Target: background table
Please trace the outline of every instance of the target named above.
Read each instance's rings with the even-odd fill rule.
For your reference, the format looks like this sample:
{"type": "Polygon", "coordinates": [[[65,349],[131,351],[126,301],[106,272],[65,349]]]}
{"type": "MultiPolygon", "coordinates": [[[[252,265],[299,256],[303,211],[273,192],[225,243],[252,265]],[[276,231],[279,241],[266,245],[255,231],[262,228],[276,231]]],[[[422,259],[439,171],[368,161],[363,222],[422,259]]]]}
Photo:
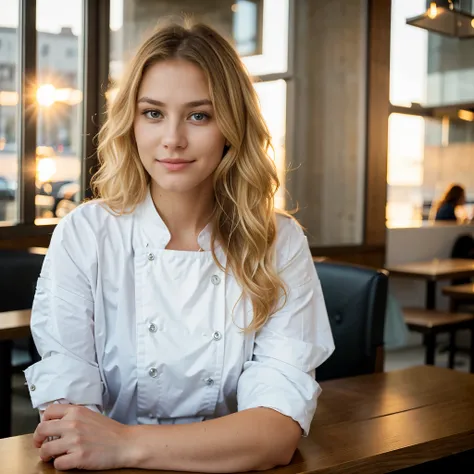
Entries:
{"type": "MultiPolygon", "coordinates": [[[[265,472],[272,474],[315,474],[344,473],[375,474],[398,470],[445,458],[456,453],[468,455],[474,452],[474,376],[447,369],[429,366],[423,366],[403,370],[322,382],[323,391],[309,437],[301,440],[299,447],[290,465],[265,472]]],[[[39,460],[37,450],[32,447],[32,435],[27,435],[0,440],[0,474],[42,474],[56,472],[51,463],[44,464],[39,460]]],[[[125,470],[105,471],[110,474],[143,474],[145,470],[125,470]]]]}
{"type": "Polygon", "coordinates": [[[447,286],[442,289],[442,293],[450,298],[451,302],[450,306],[452,311],[456,311],[460,305],[465,304],[470,304],[474,303],[474,283],[465,283],[467,284],[462,284],[450,286],[447,286]]]}
{"type": "Polygon", "coordinates": [[[426,309],[435,309],[436,305],[436,285],[438,281],[445,280],[469,277],[474,277],[474,260],[468,259],[435,259],[430,261],[420,262],[414,262],[392,266],[386,268],[391,276],[426,280],[426,301],[425,305],[426,309]]]}

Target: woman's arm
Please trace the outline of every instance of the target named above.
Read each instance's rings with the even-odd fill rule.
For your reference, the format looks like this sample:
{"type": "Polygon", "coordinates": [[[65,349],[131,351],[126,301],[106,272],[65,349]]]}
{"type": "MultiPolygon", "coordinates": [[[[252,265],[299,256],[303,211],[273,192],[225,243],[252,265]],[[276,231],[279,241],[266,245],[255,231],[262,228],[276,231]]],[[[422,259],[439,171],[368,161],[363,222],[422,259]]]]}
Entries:
{"type": "Polygon", "coordinates": [[[45,462],[54,458],[54,467],[60,471],[76,468],[88,470],[100,470],[124,468],[133,468],[209,472],[237,472],[267,469],[290,462],[301,436],[300,424],[270,408],[254,408],[201,423],[170,425],[127,426],[85,408],[71,405],[50,405],[45,412],[44,421],[38,425],[33,438],[35,446],[40,449],[40,456],[45,462]],[[43,442],[51,437],[53,441],[43,442]]]}
{"type": "Polygon", "coordinates": [[[42,359],[28,368],[25,373],[33,407],[42,410],[56,400],[63,400],[70,403],[88,405],[92,408],[99,410],[102,404],[102,383],[97,362],[94,337],[94,309],[92,282],[96,269],[97,252],[94,232],[79,208],[60,222],[54,231],[37,285],[32,311],[31,328],[36,347],[42,359]]]}
{"type": "Polygon", "coordinates": [[[235,472],[270,469],[276,466],[288,464],[291,460],[301,437],[301,428],[294,420],[268,408],[254,408],[205,422],[182,425],[152,426],[130,426],[131,441],[129,467],[150,469],[209,472],[235,472]]]}

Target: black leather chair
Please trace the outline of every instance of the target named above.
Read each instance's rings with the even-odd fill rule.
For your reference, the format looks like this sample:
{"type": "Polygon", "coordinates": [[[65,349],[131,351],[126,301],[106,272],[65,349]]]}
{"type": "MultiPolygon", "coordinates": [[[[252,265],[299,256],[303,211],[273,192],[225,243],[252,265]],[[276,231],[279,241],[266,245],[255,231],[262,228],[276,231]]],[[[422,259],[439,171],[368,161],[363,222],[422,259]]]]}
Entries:
{"type": "Polygon", "coordinates": [[[0,250],[0,312],[17,310],[30,309],[32,305],[36,287],[37,280],[39,276],[44,259],[44,255],[36,254],[21,250],[0,250]]]}
{"type": "Polygon", "coordinates": [[[320,381],[372,373],[382,370],[383,362],[384,329],[388,287],[388,275],[387,271],[326,260],[315,262],[315,266],[320,279],[335,343],[335,350],[331,357],[316,370],[316,379],[320,381]]]}
{"type": "MultiPolygon", "coordinates": [[[[44,259],[44,255],[34,253],[24,250],[0,250],[0,319],[1,317],[1,312],[18,310],[31,309],[38,279],[44,259]]],[[[28,341],[15,341],[14,346],[28,351],[31,358],[34,361],[38,360],[38,355],[31,337],[28,341]]]]}
{"type": "MultiPolygon", "coordinates": [[[[26,251],[10,250],[0,250],[0,319],[2,316],[2,312],[28,309],[32,307],[38,277],[44,260],[44,256],[26,251]]],[[[11,379],[12,373],[11,360],[13,347],[27,351],[32,362],[39,360],[39,356],[34,345],[32,337],[25,340],[16,341],[6,340],[0,340],[0,438],[11,436],[11,379]]],[[[25,367],[14,367],[18,371],[25,367]]]]}

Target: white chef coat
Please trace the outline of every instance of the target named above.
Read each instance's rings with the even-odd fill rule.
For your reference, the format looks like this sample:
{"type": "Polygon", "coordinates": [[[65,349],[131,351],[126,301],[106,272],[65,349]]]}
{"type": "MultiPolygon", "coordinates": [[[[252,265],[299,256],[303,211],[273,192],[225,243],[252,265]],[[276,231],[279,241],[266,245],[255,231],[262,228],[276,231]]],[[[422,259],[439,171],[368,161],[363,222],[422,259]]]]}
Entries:
{"type": "MultiPolygon", "coordinates": [[[[244,334],[241,329],[249,325],[253,316],[250,300],[240,298],[241,288],[232,274],[222,272],[213,260],[210,250],[210,224],[199,235],[198,242],[204,252],[165,250],[171,235],[158,213],[148,192],[146,199],[129,215],[115,216],[99,201],[86,202],[61,220],[54,231],[37,286],[32,312],[31,329],[41,360],[25,371],[33,408],[59,400],[96,408],[117,421],[127,424],[169,424],[201,421],[256,407],[269,407],[297,421],[307,435],[321,389],[315,380],[315,369],[332,354],[334,345],[321,288],[304,234],[294,221],[283,216],[277,216],[276,266],[289,289],[287,304],[272,317],[258,333],[244,334]]],[[[225,265],[225,254],[219,245],[216,250],[218,260],[225,265]]]]}

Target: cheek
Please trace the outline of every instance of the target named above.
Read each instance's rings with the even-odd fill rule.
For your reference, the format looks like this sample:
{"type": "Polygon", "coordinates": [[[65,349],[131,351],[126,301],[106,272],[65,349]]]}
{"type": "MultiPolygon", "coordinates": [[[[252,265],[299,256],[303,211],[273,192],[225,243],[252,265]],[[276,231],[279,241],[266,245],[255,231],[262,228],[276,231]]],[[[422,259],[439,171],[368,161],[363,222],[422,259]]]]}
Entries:
{"type": "Polygon", "coordinates": [[[225,143],[225,139],[220,130],[216,129],[210,129],[201,137],[200,142],[202,147],[202,151],[205,155],[211,159],[210,161],[218,163],[221,160],[225,143]]]}
{"type": "Polygon", "coordinates": [[[151,129],[144,124],[136,123],[134,126],[134,131],[135,139],[137,144],[137,148],[140,149],[146,150],[146,148],[152,144],[154,136],[157,134],[153,134],[151,129]]]}

